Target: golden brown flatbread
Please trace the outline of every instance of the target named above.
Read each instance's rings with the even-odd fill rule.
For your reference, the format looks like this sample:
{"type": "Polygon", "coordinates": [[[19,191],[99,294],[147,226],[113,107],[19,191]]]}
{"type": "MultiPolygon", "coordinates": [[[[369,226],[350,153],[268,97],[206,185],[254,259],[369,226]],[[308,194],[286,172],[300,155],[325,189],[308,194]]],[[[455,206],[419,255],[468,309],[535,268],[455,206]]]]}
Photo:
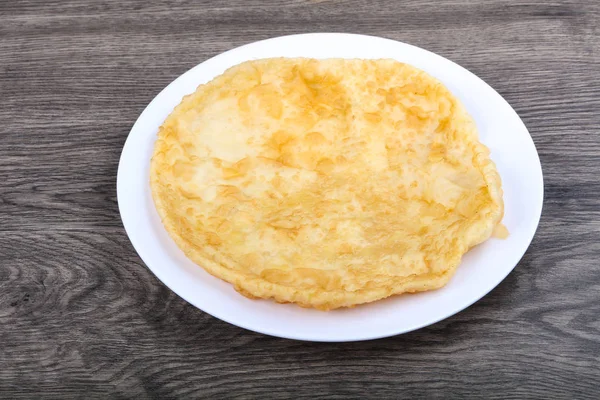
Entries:
{"type": "Polygon", "coordinates": [[[437,289],[448,282],[466,251],[490,237],[503,215],[501,181],[486,147],[478,141],[476,126],[461,104],[442,83],[417,68],[391,60],[297,59],[278,58],[252,61],[235,66],[183,99],[160,128],[151,164],[151,187],[156,207],[169,234],[188,257],[214,275],[233,284],[238,291],[249,297],[266,298],[322,309],[348,307],[402,293],[437,289]]]}

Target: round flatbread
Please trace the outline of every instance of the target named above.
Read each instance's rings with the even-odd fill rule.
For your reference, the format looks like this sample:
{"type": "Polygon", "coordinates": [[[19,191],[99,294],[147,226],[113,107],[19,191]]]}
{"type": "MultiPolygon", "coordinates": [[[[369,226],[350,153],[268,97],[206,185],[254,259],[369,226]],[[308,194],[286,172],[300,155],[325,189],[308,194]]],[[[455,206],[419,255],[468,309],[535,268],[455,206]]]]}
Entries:
{"type": "Polygon", "coordinates": [[[417,68],[391,60],[273,58],[246,62],[230,69],[184,98],[160,127],[151,164],[151,185],[154,202],[168,233],[189,258],[215,276],[233,284],[239,292],[249,297],[266,298],[322,309],[348,307],[402,293],[436,289],[449,282],[463,255],[473,246],[489,238],[503,216],[501,181],[486,147],[478,141],[476,126],[461,104],[442,83],[417,68]]]}

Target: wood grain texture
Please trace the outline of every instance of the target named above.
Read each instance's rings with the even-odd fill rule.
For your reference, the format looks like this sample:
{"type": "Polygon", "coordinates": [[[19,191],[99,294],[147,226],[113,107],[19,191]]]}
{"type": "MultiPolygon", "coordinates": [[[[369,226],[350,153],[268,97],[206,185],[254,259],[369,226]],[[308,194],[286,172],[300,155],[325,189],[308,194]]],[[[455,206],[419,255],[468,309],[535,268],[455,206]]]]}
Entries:
{"type": "Polygon", "coordinates": [[[600,1],[585,0],[547,2],[498,0],[408,1],[257,1],[28,1],[0,1],[0,324],[0,398],[326,398],[474,398],[507,399],[600,398],[600,1]],[[174,78],[203,60],[239,45],[278,35],[317,31],[350,32],[382,36],[418,45],[456,61],[487,81],[512,104],[530,130],[539,151],[545,178],[545,204],[540,227],[530,248],[514,272],[488,296],[456,316],[410,334],[368,342],[337,344],[306,343],[263,336],[226,324],[190,306],[160,283],[142,263],[127,239],[118,214],[115,186],[118,157],[129,130],[147,103],[174,78]]]}

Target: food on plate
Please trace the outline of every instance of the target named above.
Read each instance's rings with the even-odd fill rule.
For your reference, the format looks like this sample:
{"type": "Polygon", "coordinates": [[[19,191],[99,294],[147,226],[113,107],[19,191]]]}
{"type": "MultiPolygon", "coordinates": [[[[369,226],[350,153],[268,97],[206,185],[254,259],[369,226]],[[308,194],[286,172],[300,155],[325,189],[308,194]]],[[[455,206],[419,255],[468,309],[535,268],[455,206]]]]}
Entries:
{"type": "Polygon", "coordinates": [[[442,288],[451,278],[465,253],[472,247],[490,238],[503,217],[501,180],[485,146],[479,142],[476,126],[458,99],[438,80],[415,67],[392,60],[274,58],[246,62],[231,68],[183,99],[160,127],[151,163],[151,189],[157,210],[168,233],[188,257],[211,274],[233,284],[240,293],[251,298],[267,298],[325,310],[358,305],[394,295],[442,288]]]}

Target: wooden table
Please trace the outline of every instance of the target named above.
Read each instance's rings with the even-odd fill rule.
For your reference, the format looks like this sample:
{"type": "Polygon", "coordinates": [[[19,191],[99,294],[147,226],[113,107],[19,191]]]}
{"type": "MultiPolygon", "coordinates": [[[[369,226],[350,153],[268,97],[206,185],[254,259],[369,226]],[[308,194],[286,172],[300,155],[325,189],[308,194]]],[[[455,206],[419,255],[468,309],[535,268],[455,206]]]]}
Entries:
{"type": "Polygon", "coordinates": [[[138,1],[28,1],[1,1],[0,7],[0,398],[321,398],[579,398],[600,399],[600,1],[524,2],[504,0],[402,1],[138,1]],[[541,225],[530,248],[514,272],[488,296],[456,316],[413,333],[375,341],[339,344],[307,343],[262,336],[222,322],[189,305],[164,286],[141,262],[126,236],[119,217],[115,189],[117,162],[129,130],[144,107],[163,87],[186,70],[212,56],[242,44],[279,35],[320,31],[363,33],[392,38],[429,49],[463,65],[493,86],[512,104],[530,130],[541,157],[545,179],[545,202],[541,225]]]}

